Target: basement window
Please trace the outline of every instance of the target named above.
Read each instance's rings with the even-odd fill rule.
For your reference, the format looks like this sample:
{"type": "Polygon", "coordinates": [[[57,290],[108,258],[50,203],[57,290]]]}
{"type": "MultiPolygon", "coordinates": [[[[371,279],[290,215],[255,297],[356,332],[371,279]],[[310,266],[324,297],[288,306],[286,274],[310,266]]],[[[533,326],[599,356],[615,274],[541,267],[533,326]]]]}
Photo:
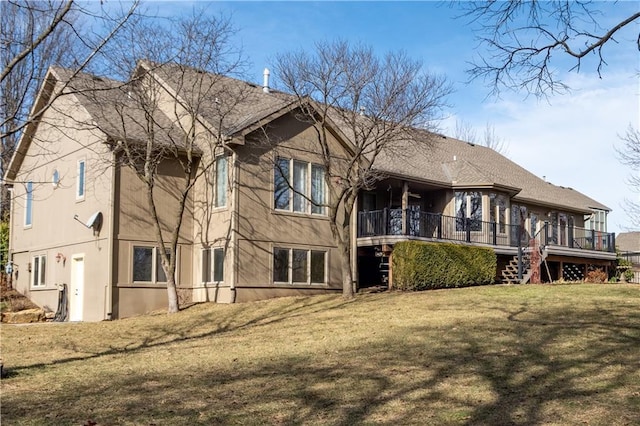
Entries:
{"type": "Polygon", "coordinates": [[[206,248],[202,250],[202,283],[223,282],[224,280],[224,248],[206,248]]]}
{"type": "MultiPolygon", "coordinates": [[[[166,283],[167,279],[162,266],[161,259],[161,255],[155,247],[135,246],[133,248],[133,282],[158,283],[166,283]]],[[[170,250],[165,248],[167,256],[170,256],[170,250]]]]}
{"type": "Polygon", "coordinates": [[[46,255],[39,255],[32,258],[32,287],[37,288],[46,286],[46,255]]]}
{"type": "Polygon", "coordinates": [[[326,284],[326,276],[327,258],[326,251],[301,249],[279,248],[274,248],[273,263],[273,283],[296,284],[326,284]]]}

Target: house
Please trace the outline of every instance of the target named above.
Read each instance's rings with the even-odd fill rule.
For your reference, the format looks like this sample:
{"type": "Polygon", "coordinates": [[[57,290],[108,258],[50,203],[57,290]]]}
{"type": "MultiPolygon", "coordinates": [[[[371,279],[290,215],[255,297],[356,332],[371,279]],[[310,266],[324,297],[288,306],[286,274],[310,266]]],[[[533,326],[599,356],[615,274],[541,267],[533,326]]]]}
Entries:
{"type": "Polygon", "coordinates": [[[622,258],[631,262],[634,275],[632,282],[636,283],[640,283],[640,232],[636,231],[634,232],[627,232],[619,233],[616,237],[616,246],[619,251],[622,258]]]}
{"type": "MultiPolygon", "coordinates": [[[[180,67],[158,68],[143,60],[133,74],[154,83],[157,109],[153,113],[153,122],[161,124],[157,140],[177,155],[159,164],[154,198],[161,223],[169,223],[178,197],[175,190],[186,182],[177,165],[186,148],[179,143],[181,129],[191,128],[200,144],[192,153],[208,166],[205,178],[197,180],[188,198],[178,241],[176,281],[182,301],[242,302],[281,296],[323,294],[342,290],[340,261],[322,201],[328,196],[313,127],[301,120],[294,97],[250,83],[180,67]],[[196,117],[188,115],[189,102],[204,102],[196,117]],[[196,82],[216,89],[195,94],[196,82]]],[[[127,317],[167,307],[166,284],[144,188],[134,169],[122,161],[122,141],[145,143],[143,111],[137,111],[120,82],[54,67],[49,70],[34,106],[34,112],[51,101],[52,107],[26,127],[4,179],[12,189],[10,253],[14,286],[38,304],[55,312],[63,285],[68,288],[69,321],[92,321],[127,317]]],[[[374,164],[382,177],[375,189],[358,194],[357,214],[353,216],[353,261],[359,288],[387,283],[389,259],[394,243],[405,240],[448,241],[492,247],[498,255],[500,275],[495,279],[510,282],[583,278],[590,268],[609,268],[615,260],[614,235],[606,232],[607,207],[575,190],[547,183],[489,148],[415,129],[410,141],[401,141],[403,156],[384,152],[374,164]],[[519,257],[520,271],[514,270],[514,259],[519,257]]],[[[350,156],[350,142],[333,122],[328,136],[335,152],[350,156]]]]}

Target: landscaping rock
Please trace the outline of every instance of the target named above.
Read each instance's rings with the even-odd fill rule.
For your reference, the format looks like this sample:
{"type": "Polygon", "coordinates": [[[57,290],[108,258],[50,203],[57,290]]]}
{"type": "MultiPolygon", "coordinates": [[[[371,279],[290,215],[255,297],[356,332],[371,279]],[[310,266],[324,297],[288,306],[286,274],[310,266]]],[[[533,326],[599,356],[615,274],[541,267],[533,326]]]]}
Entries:
{"type": "Polygon", "coordinates": [[[2,314],[2,322],[12,324],[31,323],[40,322],[45,319],[45,311],[42,309],[30,309],[14,312],[6,312],[2,314]]]}

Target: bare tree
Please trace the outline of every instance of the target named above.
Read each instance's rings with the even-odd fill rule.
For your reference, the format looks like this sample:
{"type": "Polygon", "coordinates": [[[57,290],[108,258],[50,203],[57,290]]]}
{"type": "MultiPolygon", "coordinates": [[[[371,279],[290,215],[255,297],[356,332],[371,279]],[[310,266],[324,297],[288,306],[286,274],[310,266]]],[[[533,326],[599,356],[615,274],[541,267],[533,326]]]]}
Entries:
{"type": "MultiPolygon", "coordinates": [[[[340,255],[344,297],[352,299],[354,292],[351,253],[352,234],[351,225],[354,206],[360,190],[369,188],[381,178],[374,164],[380,153],[393,151],[395,143],[412,139],[412,133],[415,128],[432,128],[450,88],[444,78],[424,73],[421,64],[410,59],[403,53],[390,53],[382,58],[376,57],[370,47],[352,45],[343,41],[329,43],[317,43],[313,52],[307,51],[282,54],[277,57],[276,73],[285,89],[296,96],[298,105],[303,112],[299,117],[315,128],[317,148],[322,157],[325,183],[328,189],[326,204],[332,233],[340,255]],[[330,136],[332,129],[341,132],[349,145],[346,153],[333,143],[330,136]]],[[[315,204],[319,200],[309,200],[315,204]]]]}
{"type": "Polygon", "coordinates": [[[114,88],[106,103],[102,100],[106,93],[99,90],[92,91],[93,104],[102,107],[98,113],[108,129],[101,129],[113,139],[113,148],[119,156],[119,164],[132,170],[142,183],[157,251],[167,283],[169,313],[177,312],[180,307],[176,277],[177,254],[185,216],[190,212],[190,195],[197,182],[211,172],[217,155],[225,151],[223,131],[236,105],[244,99],[245,93],[229,84],[225,76],[238,72],[242,67],[241,53],[233,48],[231,41],[234,31],[228,19],[194,11],[192,16],[160,23],[146,18],[118,36],[120,48],[110,49],[105,56],[111,59],[110,68],[128,75],[128,80],[114,88]],[[135,65],[135,72],[131,73],[131,67],[135,65]],[[146,60],[138,61],[143,55],[146,60]]]}
{"type": "MultiPolygon", "coordinates": [[[[109,9],[91,10],[89,4],[79,4],[72,0],[63,1],[55,0],[38,1],[28,0],[11,0],[0,2],[0,42],[2,43],[0,85],[0,172],[4,175],[23,128],[32,120],[37,120],[54,101],[55,97],[36,111],[29,111],[39,86],[49,66],[55,64],[74,67],[78,73],[90,64],[113,36],[132,16],[138,5],[137,0],[127,6],[125,10],[109,9]],[[102,28],[98,31],[86,29],[84,25],[89,19],[93,20],[93,27],[102,28]]],[[[3,187],[0,208],[4,215],[8,210],[7,189],[3,187]]]]}
{"type": "MultiPolygon", "coordinates": [[[[640,193],[640,131],[632,126],[629,126],[625,135],[620,138],[624,141],[624,146],[616,149],[621,162],[632,170],[632,174],[628,180],[628,184],[635,193],[640,193]]],[[[627,199],[625,201],[625,209],[629,217],[631,223],[633,227],[640,228],[640,202],[627,199]]]]}
{"type": "Polygon", "coordinates": [[[591,57],[595,58],[595,68],[600,76],[606,63],[605,48],[612,43],[618,44],[626,38],[615,38],[627,28],[635,32],[633,48],[640,49],[640,35],[637,30],[637,23],[640,19],[640,11],[635,11],[626,16],[619,16],[614,24],[603,28],[604,15],[600,10],[603,4],[598,2],[569,0],[544,2],[517,0],[519,1],[459,2],[466,16],[478,27],[480,43],[488,49],[473,66],[470,71],[472,78],[485,78],[495,94],[504,88],[522,90],[532,94],[545,95],[564,91],[569,88],[559,79],[553,66],[552,59],[559,54],[574,60],[571,70],[580,71],[584,61],[591,57]],[[635,22],[636,29],[631,29],[635,22]]]}
{"type": "Polygon", "coordinates": [[[508,147],[505,141],[496,134],[495,127],[487,122],[482,137],[479,137],[476,131],[471,124],[462,120],[456,120],[456,122],[453,136],[458,139],[476,144],[480,144],[490,148],[503,155],[506,155],[508,151],[508,147]]]}

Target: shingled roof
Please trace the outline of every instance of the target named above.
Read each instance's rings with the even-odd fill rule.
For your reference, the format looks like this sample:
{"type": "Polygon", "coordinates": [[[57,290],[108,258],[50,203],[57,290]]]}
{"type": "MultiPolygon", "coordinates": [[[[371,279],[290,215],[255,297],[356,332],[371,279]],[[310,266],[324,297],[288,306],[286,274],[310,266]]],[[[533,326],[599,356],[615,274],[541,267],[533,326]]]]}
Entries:
{"type": "MultiPolygon", "coordinates": [[[[90,115],[94,125],[113,140],[124,140],[134,142],[145,142],[148,137],[147,127],[149,123],[145,110],[130,95],[130,84],[115,80],[96,76],[86,73],[75,73],[71,70],[52,66],[51,71],[59,81],[69,82],[64,90],[73,94],[90,115]]],[[[183,132],[164,114],[157,108],[153,108],[154,134],[154,143],[170,147],[183,148],[183,132]]]]}
{"type": "Polygon", "coordinates": [[[608,207],[573,189],[554,185],[542,179],[490,148],[470,143],[421,130],[415,130],[412,134],[412,141],[403,141],[401,146],[395,146],[393,152],[383,152],[377,159],[374,165],[379,170],[390,174],[409,177],[422,181],[452,187],[483,187],[492,186],[508,190],[512,189],[515,194],[513,201],[530,202],[560,209],[564,208],[586,213],[593,209],[611,210],[608,207]]]}
{"type": "MultiPolygon", "coordinates": [[[[494,187],[516,195],[513,200],[546,205],[550,207],[588,213],[593,209],[611,210],[607,207],[574,189],[551,184],[542,179],[490,148],[435,134],[425,130],[415,129],[411,134],[411,140],[399,141],[393,148],[379,155],[373,167],[383,172],[452,187],[494,187]]],[[[183,101],[203,101],[202,115],[210,124],[221,123],[222,134],[232,135],[282,111],[290,110],[297,100],[292,95],[272,90],[265,94],[259,85],[231,78],[204,72],[173,64],[163,66],[153,71],[175,91],[183,101]],[[200,93],[192,88],[211,86],[217,89],[200,93]],[[221,109],[220,105],[225,105],[227,109],[221,109]]],[[[148,69],[153,69],[153,63],[142,63],[148,69]]],[[[341,129],[343,135],[349,135],[349,128],[341,129]]]]}
{"type": "Polygon", "coordinates": [[[215,130],[226,136],[231,136],[281,111],[287,111],[294,105],[296,98],[291,95],[271,90],[266,94],[262,87],[255,84],[217,74],[210,73],[173,63],[156,65],[149,61],[140,61],[139,67],[151,73],[169,89],[180,100],[186,104],[197,105],[198,114],[215,130]]]}
{"type": "Polygon", "coordinates": [[[640,252],[640,232],[625,232],[623,233],[619,233],[616,237],[616,245],[619,250],[623,252],[640,252]]]}
{"type": "MultiPolygon", "coordinates": [[[[542,179],[490,148],[435,134],[426,130],[412,129],[404,140],[397,141],[391,149],[382,152],[376,159],[374,167],[383,173],[452,188],[495,188],[514,195],[512,200],[545,205],[549,207],[587,213],[592,209],[610,210],[608,207],[573,189],[551,184],[542,179]]],[[[197,110],[201,119],[214,131],[218,131],[224,136],[233,137],[263,125],[296,107],[297,99],[292,95],[272,90],[267,93],[258,85],[232,78],[205,72],[176,64],[156,65],[148,61],[141,61],[136,72],[150,72],[179,102],[198,104],[197,110]]],[[[71,71],[56,67],[51,69],[56,78],[63,80],[73,77],[71,86],[85,109],[90,113],[99,129],[114,139],[144,140],[144,114],[128,97],[125,83],[81,73],[74,76],[71,71]]],[[[157,110],[154,117],[161,129],[168,129],[158,137],[167,143],[180,140],[179,131],[169,118],[157,110]]],[[[350,129],[344,128],[339,134],[348,135],[350,129]]]]}

